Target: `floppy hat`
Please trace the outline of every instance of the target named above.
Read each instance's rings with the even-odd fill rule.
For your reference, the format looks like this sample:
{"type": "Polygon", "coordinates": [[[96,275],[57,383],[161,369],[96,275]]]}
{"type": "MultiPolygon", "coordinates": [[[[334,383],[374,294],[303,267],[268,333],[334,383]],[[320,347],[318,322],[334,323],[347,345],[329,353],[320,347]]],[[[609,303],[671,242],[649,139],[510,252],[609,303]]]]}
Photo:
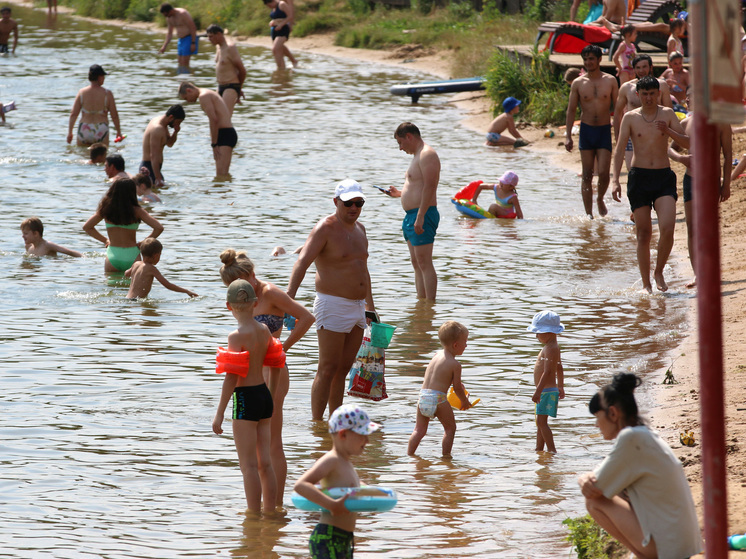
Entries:
{"type": "Polygon", "coordinates": [[[509,112],[522,103],[521,101],[513,97],[507,97],[502,104],[504,112],[509,112]]]}
{"type": "Polygon", "coordinates": [[[226,301],[229,303],[249,303],[257,300],[257,299],[254,289],[248,281],[241,279],[237,279],[230,284],[227,291],[226,301]]]}
{"type": "Polygon", "coordinates": [[[527,327],[527,331],[537,333],[560,333],[566,328],[561,324],[559,315],[552,311],[542,311],[534,315],[531,325],[527,327]]]}
{"type": "Polygon", "coordinates": [[[357,198],[361,198],[365,200],[361,185],[352,179],[345,179],[336,186],[335,193],[335,197],[343,201],[346,201],[357,198]]]}
{"type": "Polygon", "coordinates": [[[328,422],[330,433],[337,433],[342,430],[350,430],[361,435],[368,435],[379,429],[382,425],[372,422],[366,412],[356,405],[350,404],[344,404],[335,410],[332,414],[328,422]]]}
{"type": "Polygon", "coordinates": [[[499,180],[502,183],[510,185],[514,187],[517,186],[519,178],[517,174],[511,171],[506,171],[503,175],[499,180]]]}

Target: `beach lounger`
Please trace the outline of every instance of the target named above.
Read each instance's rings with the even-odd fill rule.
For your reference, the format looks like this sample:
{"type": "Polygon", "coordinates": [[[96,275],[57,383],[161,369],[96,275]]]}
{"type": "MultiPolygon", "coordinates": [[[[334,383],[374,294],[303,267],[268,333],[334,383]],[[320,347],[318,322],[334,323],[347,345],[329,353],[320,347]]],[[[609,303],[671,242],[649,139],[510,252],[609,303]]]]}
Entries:
{"type": "Polygon", "coordinates": [[[583,47],[589,44],[597,45],[602,48],[610,48],[612,41],[612,33],[604,27],[586,25],[573,22],[545,22],[539,26],[535,44],[537,50],[544,34],[551,33],[546,45],[550,54],[555,52],[566,53],[580,53],[583,47]]]}

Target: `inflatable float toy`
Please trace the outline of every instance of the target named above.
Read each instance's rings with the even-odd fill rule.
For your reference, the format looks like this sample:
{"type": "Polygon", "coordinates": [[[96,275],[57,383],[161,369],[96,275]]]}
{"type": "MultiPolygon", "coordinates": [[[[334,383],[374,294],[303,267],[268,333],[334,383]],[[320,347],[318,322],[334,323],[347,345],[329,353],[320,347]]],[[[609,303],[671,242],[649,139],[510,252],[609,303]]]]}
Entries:
{"type": "MultiPolygon", "coordinates": [[[[216,374],[234,374],[246,378],[249,368],[250,351],[234,352],[219,346],[216,356],[216,374]]],[[[265,366],[275,368],[281,368],[285,366],[286,360],[286,356],[282,344],[277,338],[271,337],[267,350],[263,364],[265,366]]]]}
{"type": "MultiPolygon", "coordinates": [[[[458,410],[461,410],[461,402],[457,395],[456,395],[454,390],[452,386],[449,389],[447,396],[447,400],[452,407],[458,410]]],[[[473,407],[482,400],[478,398],[471,403],[472,408],[473,407]]],[[[465,392],[468,398],[469,393],[468,391],[465,392]]]]}
{"type": "MultiPolygon", "coordinates": [[[[362,486],[358,487],[337,487],[322,491],[333,499],[338,499],[344,496],[349,495],[345,502],[346,508],[352,512],[383,512],[393,509],[398,500],[396,492],[388,488],[377,486],[362,486]]],[[[326,511],[321,506],[309,500],[293,491],[291,498],[293,505],[300,510],[309,511],[326,511]]]]}
{"type": "Polygon", "coordinates": [[[122,142],[128,136],[125,134],[123,135],[117,136],[114,141],[116,143],[122,142]]]}
{"type": "Polygon", "coordinates": [[[414,84],[408,83],[395,85],[390,88],[391,95],[410,96],[413,104],[418,102],[418,100],[423,94],[442,93],[448,93],[470,91],[475,91],[485,89],[485,81],[483,77],[473,77],[460,79],[433,81],[414,84]]]}
{"type": "Polygon", "coordinates": [[[516,215],[506,216],[496,216],[478,205],[471,201],[478,186],[484,183],[481,179],[470,183],[455,194],[451,201],[459,212],[469,217],[479,219],[492,218],[513,219],[516,215]]]}

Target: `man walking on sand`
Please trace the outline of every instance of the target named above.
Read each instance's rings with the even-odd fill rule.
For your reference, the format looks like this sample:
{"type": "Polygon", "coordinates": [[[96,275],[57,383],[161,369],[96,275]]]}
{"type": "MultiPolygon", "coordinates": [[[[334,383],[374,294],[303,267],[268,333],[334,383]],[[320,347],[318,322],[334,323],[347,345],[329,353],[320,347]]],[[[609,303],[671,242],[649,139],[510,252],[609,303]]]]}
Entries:
{"type": "Polygon", "coordinates": [[[440,172],[440,163],[437,152],[422,140],[419,129],[410,122],[403,122],[396,130],[394,136],[401,151],[414,156],[406,173],[404,185],[401,190],[391,186],[387,192],[390,196],[400,197],[402,206],[406,213],[402,226],[403,234],[408,246],[415,277],[415,285],[418,299],[436,300],[437,276],[432,260],[434,240],[440,218],[437,206],[437,190],[440,172]]]}
{"type": "Polygon", "coordinates": [[[209,119],[210,133],[217,178],[224,178],[229,176],[229,171],[233,149],[237,143],[237,133],[231,122],[231,116],[227,106],[218,93],[212,90],[196,87],[192,82],[182,82],[179,89],[179,97],[187,102],[192,103],[199,101],[200,106],[209,119]]]}
{"type": "Polygon", "coordinates": [[[146,168],[151,176],[154,187],[164,186],[164,179],[162,174],[163,156],[164,146],[173,147],[176,141],[180,126],[185,118],[185,112],[182,105],[178,104],[170,107],[165,114],[154,118],[150,121],[143,135],[143,155],[138,169],[146,168]],[[173,133],[169,133],[169,128],[173,128],[173,133]]]}
{"type": "Polygon", "coordinates": [[[240,98],[244,96],[242,89],[247,73],[235,44],[228,43],[224,35],[224,30],[215,23],[206,28],[208,40],[217,47],[215,61],[219,95],[222,97],[232,117],[235,104],[240,102],[240,98]]]}
{"type": "Polygon", "coordinates": [[[601,48],[595,45],[587,45],[581,52],[586,73],[572,82],[566,117],[566,134],[565,147],[569,153],[573,147],[572,130],[578,104],[581,109],[581,120],[579,136],[579,146],[582,168],[581,192],[586,214],[593,219],[593,187],[592,183],[594,167],[597,163],[598,181],[597,203],[599,215],[603,216],[609,213],[603,199],[609,185],[610,178],[609,174],[612,148],[610,110],[617,97],[618,88],[616,79],[611,75],[603,73],[600,68],[601,48]]]}
{"type": "Polygon", "coordinates": [[[657,79],[650,75],[638,80],[636,88],[641,104],[640,108],[627,112],[622,119],[619,136],[614,155],[614,187],[612,193],[615,200],[620,201],[621,187],[619,180],[627,139],[632,138],[634,152],[627,184],[627,195],[634,217],[637,240],[637,257],[644,290],[653,293],[650,278],[650,245],[652,234],[651,209],[655,209],[658,218],[659,236],[656,264],[653,276],[659,291],[666,291],[668,287],[664,279],[663,271],[673,245],[677,194],[675,173],[670,169],[668,155],[668,138],[673,139],[677,145],[685,148],[689,148],[689,140],[672,108],[658,106],[660,84],[657,79]]]}
{"type": "Polygon", "coordinates": [[[367,262],[368,256],[368,242],[365,228],[358,220],[365,201],[361,186],[352,179],[346,179],[337,185],[333,201],[336,211],[319,221],[309,235],[292,270],[287,291],[289,297],[294,298],[309,266],[314,262],[316,267],[315,281],[316,293],[313,310],[315,316],[319,348],[318,369],[312,386],[311,401],[313,420],[322,420],[327,403],[330,414],[343,403],[345,380],[360,347],[366,323],[365,311],[375,311],[367,262]]]}
{"type": "MultiPolygon", "coordinates": [[[[614,136],[617,140],[619,136],[619,130],[622,118],[627,110],[635,109],[640,107],[640,100],[637,94],[636,87],[637,81],[642,78],[649,75],[654,76],[652,60],[650,56],[646,54],[640,54],[633,59],[632,65],[636,76],[635,79],[625,82],[619,89],[614,111],[614,118],[613,122],[614,130],[614,136]]],[[[658,79],[660,86],[660,91],[658,104],[667,107],[672,107],[670,95],[670,88],[665,80],[658,79]]],[[[632,142],[629,140],[625,148],[625,161],[628,172],[631,164],[633,149],[632,142]]]]}
{"type": "Polygon", "coordinates": [[[167,26],[167,36],[162,46],[159,50],[159,54],[163,54],[171,40],[175,29],[178,39],[177,53],[178,55],[178,74],[189,73],[190,56],[198,54],[198,42],[196,26],[191,16],[187,10],[182,8],[174,8],[170,3],[163,3],[160,7],[160,13],[166,18],[167,26]]]}

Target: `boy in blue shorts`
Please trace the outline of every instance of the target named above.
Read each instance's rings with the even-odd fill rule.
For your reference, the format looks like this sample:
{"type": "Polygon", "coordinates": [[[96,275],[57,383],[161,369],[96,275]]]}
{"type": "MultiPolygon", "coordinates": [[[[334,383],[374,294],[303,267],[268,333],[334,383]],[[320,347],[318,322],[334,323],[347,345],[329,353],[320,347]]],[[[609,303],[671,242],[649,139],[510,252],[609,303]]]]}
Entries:
{"type": "Polygon", "coordinates": [[[537,313],[527,331],[536,333],[536,338],[544,345],[537,358],[534,369],[534,380],[536,388],[531,400],[536,403],[535,414],[537,429],[537,437],[536,448],[537,452],[546,450],[551,453],[557,453],[552,432],[548,424],[548,416],[557,417],[558,400],[564,398],[564,374],[561,361],[560,348],[557,342],[557,334],[564,330],[558,314],[548,310],[537,313]]]}
{"type": "Polygon", "coordinates": [[[354,531],[357,513],[350,512],[345,505],[346,496],[335,499],[326,494],[321,490],[339,487],[359,487],[360,483],[358,475],[350,459],[362,453],[368,441],[368,436],[380,428],[379,424],[372,422],[366,412],[356,405],[344,404],[336,409],[331,415],[328,424],[334,448],[325,454],[295,483],[294,490],[300,495],[324,508],[318,524],[312,533],[309,541],[310,555],[312,559],[352,559],[354,549],[354,531]]]}

